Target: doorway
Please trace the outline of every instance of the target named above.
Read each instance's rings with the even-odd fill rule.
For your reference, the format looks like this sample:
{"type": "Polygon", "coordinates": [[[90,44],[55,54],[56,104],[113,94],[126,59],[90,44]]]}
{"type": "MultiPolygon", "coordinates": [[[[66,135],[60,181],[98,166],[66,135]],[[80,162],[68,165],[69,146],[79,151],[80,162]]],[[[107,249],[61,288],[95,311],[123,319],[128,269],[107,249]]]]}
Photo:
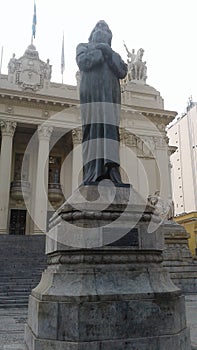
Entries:
{"type": "Polygon", "coordinates": [[[25,235],[26,227],[26,210],[15,209],[11,209],[10,222],[9,230],[9,234],[16,235],[25,235]]]}

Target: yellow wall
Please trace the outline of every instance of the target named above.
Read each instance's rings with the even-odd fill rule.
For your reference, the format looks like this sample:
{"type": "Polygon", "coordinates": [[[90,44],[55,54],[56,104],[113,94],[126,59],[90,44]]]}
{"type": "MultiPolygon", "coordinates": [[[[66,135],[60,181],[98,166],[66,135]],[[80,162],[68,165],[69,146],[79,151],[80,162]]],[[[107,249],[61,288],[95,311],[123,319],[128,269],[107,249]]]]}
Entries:
{"type": "Polygon", "coordinates": [[[173,219],[179,224],[183,225],[186,230],[190,235],[190,237],[188,241],[189,245],[189,247],[193,256],[197,255],[196,251],[197,247],[197,212],[192,212],[188,214],[184,214],[176,217],[173,219]]]}

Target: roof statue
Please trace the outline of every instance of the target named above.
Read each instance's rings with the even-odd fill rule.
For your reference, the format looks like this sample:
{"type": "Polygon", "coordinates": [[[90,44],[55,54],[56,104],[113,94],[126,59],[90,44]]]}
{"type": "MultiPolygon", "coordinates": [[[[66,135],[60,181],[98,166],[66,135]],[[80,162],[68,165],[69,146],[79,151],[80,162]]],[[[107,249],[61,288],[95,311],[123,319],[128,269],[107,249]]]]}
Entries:
{"type": "Polygon", "coordinates": [[[134,49],[130,52],[127,47],[125,43],[124,44],[125,48],[127,52],[127,57],[128,57],[127,61],[128,67],[128,73],[126,78],[126,82],[135,81],[146,83],[147,75],[147,70],[146,61],[142,61],[143,53],[144,55],[144,51],[141,47],[136,54],[134,49]]]}
{"type": "Polygon", "coordinates": [[[36,91],[45,87],[50,83],[52,68],[49,62],[49,59],[47,59],[47,62],[40,60],[38,52],[33,44],[29,45],[24,54],[21,58],[18,59],[17,60],[14,53],[8,64],[8,81],[13,84],[17,85],[24,90],[28,89],[29,90],[36,91]]]}

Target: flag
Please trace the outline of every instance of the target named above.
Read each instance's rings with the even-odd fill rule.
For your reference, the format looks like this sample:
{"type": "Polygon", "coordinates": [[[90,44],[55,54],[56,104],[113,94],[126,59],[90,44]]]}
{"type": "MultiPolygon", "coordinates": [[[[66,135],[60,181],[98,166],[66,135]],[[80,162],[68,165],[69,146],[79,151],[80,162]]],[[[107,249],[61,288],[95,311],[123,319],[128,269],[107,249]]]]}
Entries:
{"type": "Polygon", "coordinates": [[[61,61],[61,74],[63,75],[65,68],[65,64],[64,49],[64,33],[63,35],[62,42],[62,46],[61,61]]]}
{"type": "Polygon", "coordinates": [[[37,19],[36,12],[36,4],[34,1],[34,12],[33,16],[32,29],[32,38],[33,36],[35,40],[36,30],[37,19]]]}

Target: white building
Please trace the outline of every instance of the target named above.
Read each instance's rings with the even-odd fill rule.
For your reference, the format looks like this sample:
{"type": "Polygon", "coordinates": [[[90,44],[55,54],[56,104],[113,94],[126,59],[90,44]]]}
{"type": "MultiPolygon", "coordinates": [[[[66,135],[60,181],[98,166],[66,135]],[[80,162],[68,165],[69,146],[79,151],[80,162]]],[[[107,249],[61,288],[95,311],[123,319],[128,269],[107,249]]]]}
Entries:
{"type": "MultiPolygon", "coordinates": [[[[14,54],[8,65],[8,75],[0,75],[0,124],[1,136],[0,143],[1,147],[0,160],[0,233],[15,234],[33,234],[46,232],[48,218],[62,203],[80,183],[82,176],[80,110],[77,86],[64,85],[51,82],[51,68],[49,61],[45,62],[41,61],[35,47],[30,45],[22,57],[17,60],[14,54]]],[[[145,198],[159,190],[164,199],[171,200],[171,195],[168,148],[165,128],[174,118],[177,113],[164,110],[163,100],[157,90],[146,84],[146,74],[142,78],[134,79],[130,77],[122,83],[122,103],[120,133],[121,140],[120,155],[123,181],[130,182],[145,198]]]]}
{"type": "Polygon", "coordinates": [[[170,144],[177,147],[176,151],[171,155],[171,159],[172,169],[171,167],[172,181],[173,197],[175,209],[175,215],[179,215],[184,213],[188,213],[197,211],[197,104],[191,101],[187,108],[187,113],[183,114],[182,117],[178,117],[168,129],[168,136],[170,140],[170,144]]]}

